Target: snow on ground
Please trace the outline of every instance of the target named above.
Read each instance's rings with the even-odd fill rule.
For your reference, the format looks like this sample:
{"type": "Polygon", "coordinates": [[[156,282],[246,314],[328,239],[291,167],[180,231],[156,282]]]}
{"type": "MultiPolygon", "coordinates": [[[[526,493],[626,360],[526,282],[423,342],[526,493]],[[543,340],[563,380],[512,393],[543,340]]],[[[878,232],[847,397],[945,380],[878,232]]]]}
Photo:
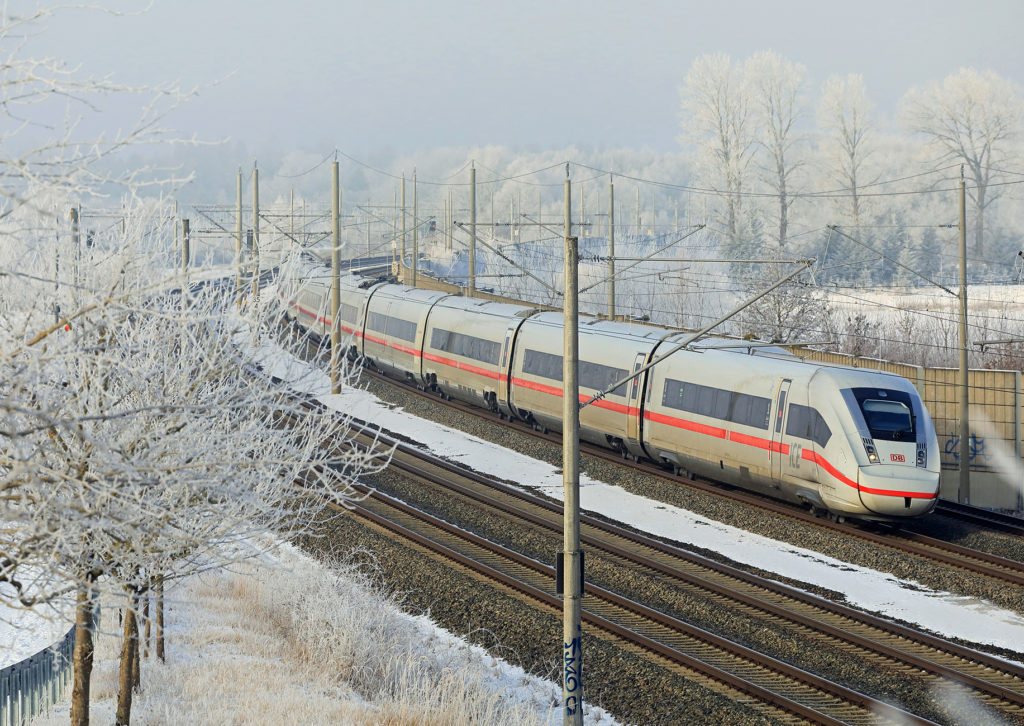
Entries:
{"type": "Polygon", "coordinates": [[[9,584],[0,584],[0,669],[20,661],[60,641],[70,628],[73,623],[66,613],[61,612],[60,605],[40,607],[33,609],[9,606],[16,596],[14,589],[9,584]]]}
{"type": "MultiPolygon", "coordinates": [[[[580,475],[581,507],[650,533],[719,552],[732,560],[841,593],[852,606],[918,625],[943,636],[1015,650],[1024,655],[1024,616],[979,599],[935,590],[913,582],[735,528],[676,507],[635,496],[618,487],[580,475]]],[[[279,349],[267,346],[257,354],[265,369],[306,392],[317,394],[326,405],[417,441],[432,452],[502,479],[514,478],[522,487],[535,489],[554,498],[563,498],[561,471],[544,462],[504,449],[462,432],[411,415],[380,400],[363,390],[349,389],[331,396],[327,375],[281,353],[279,349]]]]}
{"type": "MultiPolygon", "coordinates": [[[[718,523],[682,509],[637,497],[615,486],[581,476],[582,508],[682,543],[718,551],[733,560],[841,593],[855,606],[925,627],[942,635],[1024,651],[1024,617],[983,601],[929,589],[915,583],[718,523]]],[[[148,668],[149,687],[137,706],[138,723],[177,723],[189,715],[179,709],[203,703],[199,690],[211,680],[210,663],[217,665],[214,689],[226,689],[234,680],[248,684],[247,677],[230,675],[233,662],[271,656],[273,680],[261,689],[268,694],[278,693],[284,684],[303,701],[315,702],[337,714],[357,713],[363,705],[342,687],[324,690],[315,673],[282,665],[282,655],[265,644],[251,645],[257,653],[242,652],[245,641],[268,637],[251,633],[252,619],[241,618],[220,600],[248,587],[239,583],[240,573],[209,574],[189,581],[169,600],[170,662],[166,669],[148,668]]],[[[329,382],[325,374],[289,357],[276,347],[266,346],[253,353],[269,372],[291,381],[300,390],[318,394],[327,405],[418,441],[431,451],[503,479],[513,472],[523,488],[533,488],[555,498],[562,498],[562,474],[553,466],[435,423],[419,419],[360,390],[350,389],[339,395],[328,395],[329,382]]],[[[487,656],[421,618],[413,619],[427,643],[441,643],[487,665],[482,675],[503,698],[534,705],[541,722],[560,723],[560,713],[550,707],[560,699],[559,686],[524,676],[520,671],[487,656]]],[[[0,666],[15,662],[57,641],[71,624],[66,618],[0,608],[0,666]]],[[[98,661],[96,696],[102,699],[94,714],[97,721],[112,718],[116,682],[114,637],[109,639],[107,659],[98,661]]],[[[312,564],[287,548],[281,555],[292,569],[304,571],[312,564]]],[[[587,723],[615,723],[595,709],[588,718],[587,723]]],[[[55,715],[53,723],[66,723],[66,708],[55,715]]],[[[244,703],[245,697],[226,697],[224,702],[244,703]]],[[[251,338],[241,335],[240,344],[251,338]]]]}
{"type": "MultiPolygon", "coordinates": [[[[143,691],[133,699],[132,723],[153,725],[253,723],[358,726],[380,723],[485,723],[497,726],[552,726],[561,723],[561,687],[527,674],[435,626],[428,618],[409,616],[379,594],[372,581],[340,562],[340,574],[290,546],[268,544],[274,551],[239,564],[193,576],[167,589],[167,663],[158,666],[152,658],[144,659],[141,671],[143,691]]],[[[105,603],[92,686],[91,721],[98,723],[113,722],[116,708],[118,631],[116,604],[105,603]]],[[[67,724],[68,702],[33,722],[33,726],[67,724]]],[[[616,726],[616,722],[600,709],[589,707],[585,722],[591,726],[616,726]]]]}

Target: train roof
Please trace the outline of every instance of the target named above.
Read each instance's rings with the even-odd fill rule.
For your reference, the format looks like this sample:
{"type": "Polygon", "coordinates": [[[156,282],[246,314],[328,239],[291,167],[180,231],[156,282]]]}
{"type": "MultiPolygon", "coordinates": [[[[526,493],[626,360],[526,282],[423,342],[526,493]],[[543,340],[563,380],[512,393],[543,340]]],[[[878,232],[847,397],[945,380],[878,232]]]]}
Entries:
{"type": "Polygon", "coordinates": [[[478,298],[473,298],[450,294],[448,297],[438,302],[437,307],[453,310],[464,310],[504,317],[527,317],[536,312],[537,308],[526,305],[520,305],[478,298]]]}

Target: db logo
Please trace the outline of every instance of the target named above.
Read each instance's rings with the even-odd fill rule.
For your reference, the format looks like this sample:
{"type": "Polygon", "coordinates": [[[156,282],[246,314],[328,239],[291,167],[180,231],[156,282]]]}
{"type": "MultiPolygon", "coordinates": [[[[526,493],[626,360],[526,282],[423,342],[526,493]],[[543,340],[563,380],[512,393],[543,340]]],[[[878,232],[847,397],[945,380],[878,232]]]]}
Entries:
{"type": "Polygon", "coordinates": [[[904,463],[906,460],[904,454],[890,454],[891,461],[895,462],[904,463]]]}

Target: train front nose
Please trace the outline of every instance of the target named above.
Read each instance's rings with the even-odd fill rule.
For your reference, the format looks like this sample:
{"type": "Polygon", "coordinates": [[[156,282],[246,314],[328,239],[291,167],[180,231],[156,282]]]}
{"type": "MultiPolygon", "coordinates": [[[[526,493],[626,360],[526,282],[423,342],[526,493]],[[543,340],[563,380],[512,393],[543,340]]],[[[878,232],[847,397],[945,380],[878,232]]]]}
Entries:
{"type": "Polygon", "coordinates": [[[868,510],[876,514],[892,517],[911,517],[923,515],[931,511],[937,503],[939,480],[938,473],[917,467],[881,465],[861,466],[858,473],[858,486],[861,502],[868,510]]]}

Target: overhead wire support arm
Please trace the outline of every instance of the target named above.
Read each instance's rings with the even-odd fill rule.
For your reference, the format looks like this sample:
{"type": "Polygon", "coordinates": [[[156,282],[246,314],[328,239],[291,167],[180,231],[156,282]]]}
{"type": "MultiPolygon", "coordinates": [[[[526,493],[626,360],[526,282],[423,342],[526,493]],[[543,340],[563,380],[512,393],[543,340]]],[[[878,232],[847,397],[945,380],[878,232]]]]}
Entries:
{"type": "MultiPolygon", "coordinates": [[[[805,260],[799,259],[746,259],[724,258],[658,258],[652,261],[665,262],[694,263],[728,263],[751,264],[800,264],[805,260]]],[[[584,260],[594,262],[604,262],[610,259],[617,261],[649,261],[650,257],[628,257],[614,256],[614,258],[607,256],[596,255],[580,258],[584,260]]]]}
{"type": "Polygon", "coordinates": [[[955,297],[959,297],[959,294],[954,292],[945,286],[929,278],[912,268],[877,250],[865,243],[842,231],[838,225],[827,225],[827,228],[837,233],[855,243],[891,262],[901,268],[906,270],[955,297]]]}
{"type": "MultiPolygon", "coordinates": [[[[521,270],[524,274],[537,282],[545,288],[555,294],[559,296],[563,295],[562,291],[558,290],[548,283],[538,277],[503,253],[498,249],[485,242],[478,237],[476,242],[494,253],[517,269],[521,270]]],[[[464,231],[468,231],[465,224],[457,221],[453,223],[464,231]]]]}
{"type": "Polygon", "coordinates": [[[799,268],[749,299],[722,317],[690,336],[663,355],[648,363],[622,379],[617,381],[579,405],[581,409],[596,401],[600,400],[616,389],[628,383],[680,350],[687,347],[706,335],[712,330],[744,310],[755,302],[792,279],[815,263],[815,259],[811,258],[800,261],[799,268]]]}
{"type": "MultiPolygon", "coordinates": [[[[649,256],[615,271],[616,278],[625,272],[640,264],[644,261],[649,261],[656,255],[686,239],[701,230],[705,228],[705,224],[695,225],[695,228],[686,234],[674,240],[668,244],[652,252],[649,256]]],[[[609,281],[607,276],[586,287],[580,289],[579,292],[581,294],[609,281]]]]}

